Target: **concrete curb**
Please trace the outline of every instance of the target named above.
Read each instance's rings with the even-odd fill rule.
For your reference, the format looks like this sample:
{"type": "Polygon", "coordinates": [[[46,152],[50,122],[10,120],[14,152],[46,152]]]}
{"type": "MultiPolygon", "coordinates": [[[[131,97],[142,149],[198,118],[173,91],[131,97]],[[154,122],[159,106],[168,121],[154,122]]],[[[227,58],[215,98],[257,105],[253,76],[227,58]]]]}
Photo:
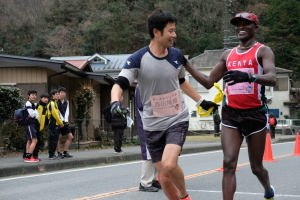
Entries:
{"type": "Polygon", "coordinates": [[[221,150],[222,149],[220,144],[216,144],[218,145],[205,146],[201,147],[191,147],[183,148],[182,152],[180,153],[183,154],[188,154],[197,153],[209,151],[221,150]]]}
{"type": "MultiPolygon", "coordinates": [[[[0,168],[0,177],[5,177],[9,176],[30,174],[39,173],[70,169],[93,166],[98,165],[124,162],[137,160],[141,160],[141,156],[140,152],[136,153],[128,153],[110,156],[102,156],[90,158],[80,159],[73,158],[71,159],[64,159],[56,161],[53,161],[41,164],[42,163],[24,163],[20,161],[20,164],[16,165],[11,165],[8,167],[4,167],[0,168]]],[[[213,145],[207,146],[187,147],[183,148],[181,154],[188,154],[204,152],[208,151],[221,150],[221,144],[217,144],[213,145]]],[[[278,138],[273,141],[273,143],[279,143],[286,142],[295,141],[295,138],[278,138]]]]}
{"type": "Polygon", "coordinates": [[[274,140],[272,143],[280,143],[287,142],[291,142],[296,140],[296,135],[295,137],[287,138],[282,138],[278,137],[280,138],[274,140]]]}
{"type": "MultiPolygon", "coordinates": [[[[63,159],[42,164],[38,163],[27,163],[19,162],[21,164],[3,168],[0,168],[0,177],[29,174],[38,173],[49,172],[53,171],[71,169],[98,165],[105,164],[118,163],[137,160],[141,160],[141,153],[132,153],[128,154],[126,153],[124,154],[116,155],[108,157],[103,157],[103,156],[91,158],[81,159],[71,158],[73,159],[63,159]]],[[[181,154],[188,154],[208,151],[219,150],[221,149],[221,145],[212,145],[214,146],[198,147],[187,147],[182,150],[181,154]]]]}
{"type": "Polygon", "coordinates": [[[82,159],[76,159],[76,158],[53,161],[49,161],[49,163],[42,163],[44,164],[36,163],[26,163],[20,162],[20,165],[16,166],[11,166],[8,168],[4,168],[0,169],[0,177],[11,176],[16,175],[38,173],[48,172],[62,170],[84,167],[99,165],[103,164],[116,163],[135,160],[140,160],[142,155],[138,154],[130,154],[128,155],[120,156],[102,157],[98,157],[82,159]]]}

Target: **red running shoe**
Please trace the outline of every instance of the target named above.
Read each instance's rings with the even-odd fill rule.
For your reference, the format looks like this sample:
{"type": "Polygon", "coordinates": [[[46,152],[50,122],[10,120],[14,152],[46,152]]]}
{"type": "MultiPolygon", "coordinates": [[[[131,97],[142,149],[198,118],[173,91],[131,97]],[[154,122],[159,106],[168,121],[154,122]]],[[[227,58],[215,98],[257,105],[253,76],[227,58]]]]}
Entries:
{"type": "Polygon", "coordinates": [[[179,199],[182,200],[192,200],[192,198],[190,196],[189,194],[187,197],[179,199]]]}
{"type": "Polygon", "coordinates": [[[39,159],[35,159],[32,155],[30,158],[26,158],[25,157],[24,162],[39,162],[39,159]]]}

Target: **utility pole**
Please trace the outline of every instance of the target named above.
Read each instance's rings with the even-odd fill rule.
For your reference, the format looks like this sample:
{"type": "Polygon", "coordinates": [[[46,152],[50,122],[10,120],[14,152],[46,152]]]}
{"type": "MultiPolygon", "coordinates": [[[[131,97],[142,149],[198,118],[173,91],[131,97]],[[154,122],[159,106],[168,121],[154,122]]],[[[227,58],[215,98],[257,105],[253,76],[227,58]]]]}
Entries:
{"type": "Polygon", "coordinates": [[[237,38],[236,36],[230,36],[230,26],[229,22],[231,15],[230,16],[231,6],[232,0],[224,0],[225,5],[224,8],[225,8],[224,10],[223,25],[224,29],[223,44],[223,48],[226,49],[230,48],[230,44],[238,43],[240,42],[233,42],[230,40],[237,38]]]}
{"type": "Polygon", "coordinates": [[[224,8],[226,9],[224,11],[223,24],[224,29],[223,44],[224,45],[223,48],[226,49],[228,48],[229,37],[228,39],[229,33],[229,26],[228,22],[229,16],[228,17],[229,13],[229,8],[231,5],[231,0],[224,0],[225,4],[224,8]]]}

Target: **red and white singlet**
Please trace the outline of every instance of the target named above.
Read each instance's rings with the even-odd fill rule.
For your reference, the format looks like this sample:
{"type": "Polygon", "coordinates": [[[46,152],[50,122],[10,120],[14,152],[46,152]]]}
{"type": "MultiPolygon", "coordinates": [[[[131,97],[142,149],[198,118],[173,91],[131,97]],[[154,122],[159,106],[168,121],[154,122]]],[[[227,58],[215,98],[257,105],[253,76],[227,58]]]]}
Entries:
{"type": "MultiPolygon", "coordinates": [[[[226,85],[225,91],[226,95],[226,104],[230,107],[236,109],[246,109],[258,107],[262,105],[261,98],[264,92],[262,85],[255,83],[244,82],[242,83],[238,83],[231,86],[226,85]]],[[[264,44],[258,43],[247,51],[242,53],[237,53],[237,47],[231,50],[230,54],[228,55],[226,63],[227,70],[238,70],[244,72],[256,74],[260,75],[263,74],[263,68],[259,63],[257,59],[257,53],[259,49],[264,44]]]]}

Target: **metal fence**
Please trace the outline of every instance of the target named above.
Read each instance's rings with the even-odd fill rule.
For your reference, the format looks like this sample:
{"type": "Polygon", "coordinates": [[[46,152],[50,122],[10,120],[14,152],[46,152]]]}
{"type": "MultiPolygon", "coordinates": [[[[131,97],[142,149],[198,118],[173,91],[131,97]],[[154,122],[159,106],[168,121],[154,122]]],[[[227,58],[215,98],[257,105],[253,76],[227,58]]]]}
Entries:
{"type": "MultiPolygon", "coordinates": [[[[85,143],[83,142],[94,141],[99,141],[101,145],[101,143],[113,142],[114,135],[112,129],[111,124],[107,123],[104,119],[100,120],[90,120],[90,123],[86,128],[84,119],[81,125],[78,123],[70,123],[70,128],[74,137],[73,142],[76,147],[76,148],[80,148],[80,145],[85,143]]],[[[130,127],[132,128],[127,128],[124,130],[123,141],[130,141],[137,140],[138,138],[138,134],[137,129],[135,121],[134,124],[130,127]]],[[[70,122],[76,122],[76,120],[72,119],[71,118],[70,122]]]]}

